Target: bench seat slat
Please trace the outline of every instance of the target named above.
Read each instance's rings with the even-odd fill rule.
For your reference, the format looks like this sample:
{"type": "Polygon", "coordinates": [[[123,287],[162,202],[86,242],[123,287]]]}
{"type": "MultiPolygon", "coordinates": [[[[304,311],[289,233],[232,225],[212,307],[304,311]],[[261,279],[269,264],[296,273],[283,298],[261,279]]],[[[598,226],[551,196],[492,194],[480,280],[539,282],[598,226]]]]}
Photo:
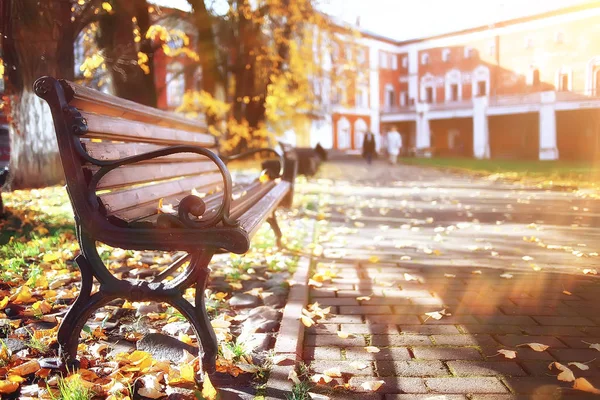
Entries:
{"type": "Polygon", "coordinates": [[[191,193],[192,188],[202,192],[213,191],[222,184],[222,178],[219,172],[202,175],[189,177],[181,179],[168,181],[146,186],[106,193],[99,196],[102,202],[107,209],[108,215],[114,215],[120,217],[121,211],[133,208],[135,212],[133,214],[145,213],[144,209],[152,208],[156,209],[159,199],[178,194],[182,194],[182,198],[191,193]]]}
{"type": "Polygon", "coordinates": [[[68,81],[69,86],[74,90],[74,97],[69,104],[82,111],[93,112],[99,114],[139,121],[162,126],[167,126],[186,130],[191,132],[206,131],[206,124],[203,118],[194,119],[194,120],[165,111],[151,107],[145,106],[135,102],[109,95],[68,81]]]}
{"type": "Polygon", "coordinates": [[[254,235],[263,222],[268,218],[279,204],[282,198],[287,194],[290,189],[290,183],[286,181],[281,181],[261,199],[257,202],[240,217],[240,227],[247,232],[250,237],[254,235]]]}
{"type": "MultiPolygon", "coordinates": [[[[162,180],[205,173],[218,171],[218,167],[211,161],[200,161],[196,162],[177,163],[161,164],[137,164],[119,167],[106,174],[100,181],[97,187],[100,190],[107,189],[111,189],[154,181],[158,179],[162,180]]],[[[93,173],[97,172],[101,168],[94,166],[86,168],[93,173]]]]}
{"type": "Polygon", "coordinates": [[[108,140],[139,143],[142,142],[169,145],[181,145],[185,144],[206,147],[213,147],[215,144],[215,137],[206,133],[198,133],[164,127],[158,127],[146,123],[128,120],[123,118],[118,118],[95,114],[87,112],[81,112],[82,116],[86,119],[88,128],[88,133],[84,134],[86,138],[95,138],[108,140]]]}
{"type": "MultiPolygon", "coordinates": [[[[108,141],[98,142],[93,142],[84,139],[82,142],[87,153],[92,157],[98,160],[104,161],[109,160],[115,160],[138,155],[165,148],[165,145],[159,145],[143,143],[116,143],[108,141]]],[[[155,158],[140,162],[144,163],[185,162],[196,160],[207,159],[204,156],[193,153],[177,153],[167,156],[155,158]]]]}

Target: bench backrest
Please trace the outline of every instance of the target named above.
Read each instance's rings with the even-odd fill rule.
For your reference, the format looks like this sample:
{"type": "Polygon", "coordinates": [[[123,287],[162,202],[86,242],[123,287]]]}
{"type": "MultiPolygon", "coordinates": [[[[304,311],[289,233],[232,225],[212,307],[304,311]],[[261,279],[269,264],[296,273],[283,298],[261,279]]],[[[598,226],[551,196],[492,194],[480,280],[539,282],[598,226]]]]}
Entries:
{"type": "MultiPolygon", "coordinates": [[[[118,160],[177,145],[188,145],[202,147],[217,153],[215,137],[210,134],[203,120],[191,120],[172,113],[145,106],[72,83],[45,77],[36,82],[35,93],[47,100],[53,114],[59,147],[71,198],[78,196],[73,189],[89,183],[94,175],[107,161],[118,160]],[[77,155],[83,149],[84,155],[77,155]]],[[[177,204],[179,200],[192,193],[212,193],[222,188],[223,180],[216,164],[202,155],[191,153],[178,153],[121,166],[109,172],[97,182],[96,194],[102,213],[130,222],[156,214],[159,200],[163,199],[164,204],[177,204]]],[[[90,201],[93,208],[94,201],[90,201]]]]}

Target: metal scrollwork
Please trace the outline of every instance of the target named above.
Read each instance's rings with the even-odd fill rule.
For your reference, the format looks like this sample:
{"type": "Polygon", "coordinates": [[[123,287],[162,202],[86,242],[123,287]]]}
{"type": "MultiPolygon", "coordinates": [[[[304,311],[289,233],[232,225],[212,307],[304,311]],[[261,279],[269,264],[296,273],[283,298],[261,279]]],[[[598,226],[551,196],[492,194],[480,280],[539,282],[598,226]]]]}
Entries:
{"type": "Polygon", "coordinates": [[[65,115],[65,119],[71,128],[73,134],[80,136],[85,135],[88,131],[87,122],[85,119],[77,109],[77,108],[70,106],[66,106],[63,108],[63,112],[65,115]]]}

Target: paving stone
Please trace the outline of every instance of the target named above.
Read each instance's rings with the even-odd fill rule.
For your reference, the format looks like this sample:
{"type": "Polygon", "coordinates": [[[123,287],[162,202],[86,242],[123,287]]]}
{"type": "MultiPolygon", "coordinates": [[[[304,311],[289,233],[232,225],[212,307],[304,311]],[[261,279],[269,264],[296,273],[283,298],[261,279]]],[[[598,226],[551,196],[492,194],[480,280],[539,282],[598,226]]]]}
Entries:
{"type": "Polygon", "coordinates": [[[367,381],[378,380],[383,380],[384,384],[377,391],[384,394],[391,393],[427,393],[428,391],[424,384],[424,380],[420,378],[400,377],[390,377],[372,378],[354,377],[349,380],[349,384],[358,392],[365,392],[366,390],[361,387],[361,384],[367,381]]]}
{"type": "Polygon", "coordinates": [[[332,346],[344,348],[345,347],[362,347],[367,346],[364,337],[360,336],[355,336],[349,337],[344,339],[339,337],[337,334],[333,335],[320,334],[318,335],[306,335],[304,345],[309,346],[332,346]]]}
{"type": "Polygon", "coordinates": [[[444,316],[441,320],[436,320],[430,317],[421,314],[420,318],[424,321],[424,324],[433,325],[437,325],[460,324],[478,324],[479,322],[475,317],[468,315],[458,315],[444,316]]]}
{"type": "Polygon", "coordinates": [[[476,348],[464,347],[444,348],[436,347],[416,347],[412,349],[416,359],[427,360],[482,360],[482,355],[476,348]]]}
{"type": "Polygon", "coordinates": [[[385,305],[394,306],[409,305],[412,303],[409,299],[397,297],[382,297],[379,296],[375,297],[371,297],[371,299],[367,301],[362,301],[361,304],[366,305],[385,305]]]}
{"type": "Polygon", "coordinates": [[[536,316],[532,318],[534,318],[539,324],[544,325],[573,326],[595,326],[596,324],[589,319],[584,317],[552,317],[536,316]]]}
{"type": "Polygon", "coordinates": [[[337,334],[337,333],[340,329],[340,325],[338,324],[320,323],[317,324],[312,326],[308,328],[306,328],[306,333],[311,335],[318,334],[337,334]]]}
{"type": "MultiPolygon", "coordinates": [[[[559,337],[560,341],[565,343],[567,347],[574,348],[589,348],[589,343],[600,343],[600,337],[559,337]]],[[[553,346],[556,347],[561,347],[559,346],[553,346]]],[[[561,346],[564,347],[566,346],[561,346]]]]}
{"type": "Polygon", "coordinates": [[[416,315],[365,315],[365,321],[369,323],[382,324],[393,324],[398,325],[407,324],[412,325],[422,323],[416,315]]]}
{"type": "Polygon", "coordinates": [[[356,297],[375,296],[383,296],[383,290],[381,289],[371,288],[373,289],[355,290],[337,290],[337,297],[350,297],[356,299],[356,297]]]}
{"type": "Polygon", "coordinates": [[[399,331],[396,325],[380,324],[374,324],[368,323],[366,324],[342,324],[341,329],[342,331],[351,333],[356,334],[398,334],[399,331]]]}
{"type": "Polygon", "coordinates": [[[372,345],[375,346],[387,347],[388,346],[392,347],[413,346],[428,346],[433,344],[427,335],[397,334],[395,335],[372,335],[371,337],[372,345]]]}
{"type": "Polygon", "coordinates": [[[418,361],[410,360],[408,361],[375,361],[375,366],[380,377],[381,376],[403,376],[416,377],[439,376],[450,376],[448,369],[439,361],[418,361]]]}
{"type": "MultiPolygon", "coordinates": [[[[479,316],[475,317],[483,324],[502,325],[517,325],[521,326],[534,325],[538,325],[538,323],[529,316],[503,316],[500,315],[496,316],[479,316]]],[[[552,318],[551,316],[547,318],[552,318]]]]}
{"type": "Polygon", "coordinates": [[[325,288],[311,288],[309,294],[310,298],[314,301],[315,298],[331,297],[335,297],[336,293],[330,290],[326,290],[325,288]]]}
{"type": "Polygon", "coordinates": [[[363,317],[359,315],[330,315],[322,322],[330,324],[360,324],[364,323],[363,321],[363,317]]]}
{"type": "MultiPolygon", "coordinates": [[[[532,349],[528,347],[512,347],[507,350],[513,350],[517,352],[517,359],[522,360],[544,360],[553,361],[554,359],[551,354],[547,351],[539,352],[532,349]]],[[[500,349],[507,349],[501,346],[496,347],[482,347],[482,351],[487,358],[492,357],[497,357],[498,351],[500,349]]]]}
{"type": "Polygon", "coordinates": [[[514,333],[516,334],[521,333],[521,328],[517,326],[513,325],[501,325],[479,324],[473,325],[459,325],[459,328],[464,332],[474,334],[505,334],[514,333]]]}
{"type": "Polygon", "coordinates": [[[374,315],[385,314],[392,314],[392,310],[390,306],[376,306],[365,305],[361,306],[340,306],[340,314],[347,315],[371,315],[376,314],[374,315]]]}
{"type": "Polygon", "coordinates": [[[519,394],[535,394],[535,398],[544,399],[561,399],[562,392],[561,387],[569,387],[573,385],[571,384],[557,381],[557,378],[545,377],[506,377],[504,380],[512,392],[519,394]]]}
{"type": "Polygon", "coordinates": [[[399,328],[402,333],[407,334],[425,334],[429,335],[434,334],[457,334],[461,333],[455,325],[401,325],[399,328]]]}
{"type": "Polygon", "coordinates": [[[491,336],[483,334],[477,335],[462,334],[458,335],[433,335],[432,338],[433,342],[437,345],[464,346],[488,346],[497,344],[495,340],[491,336]]]}
{"type": "Polygon", "coordinates": [[[304,347],[303,360],[341,360],[341,349],[334,347],[304,347]]]}
{"type": "Polygon", "coordinates": [[[578,337],[585,336],[585,332],[594,328],[581,327],[563,326],[523,326],[525,327],[520,327],[520,331],[524,334],[531,335],[540,335],[547,336],[551,335],[556,336],[574,336],[578,337]]]}
{"type": "Polygon", "coordinates": [[[534,307],[505,306],[499,306],[500,310],[505,314],[510,315],[540,316],[565,316],[572,315],[572,311],[567,308],[534,307]]]}
{"type": "Polygon", "coordinates": [[[408,360],[412,358],[407,348],[398,347],[388,348],[380,348],[380,352],[376,353],[369,353],[363,348],[352,347],[345,350],[345,354],[346,360],[352,361],[387,360],[399,361],[400,360],[408,360]]]}
{"type": "Polygon", "coordinates": [[[318,301],[321,306],[357,306],[360,304],[359,303],[356,299],[347,297],[342,298],[334,297],[323,297],[325,298],[320,298],[318,301]]]}
{"type": "Polygon", "coordinates": [[[314,361],[310,364],[311,370],[317,373],[322,373],[326,370],[333,368],[339,368],[342,374],[356,376],[375,376],[374,368],[373,367],[372,362],[364,362],[368,365],[367,368],[361,369],[357,369],[351,365],[354,362],[350,361],[340,361],[318,360],[319,361],[314,361]]]}
{"type": "Polygon", "coordinates": [[[538,343],[543,344],[549,346],[553,348],[561,348],[568,347],[562,342],[557,338],[550,336],[537,336],[515,335],[496,335],[495,338],[501,345],[514,347],[522,344],[531,343],[538,343]]]}
{"type": "Polygon", "coordinates": [[[475,377],[471,378],[459,377],[452,377],[450,378],[426,378],[425,382],[428,388],[437,393],[507,393],[508,391],[501,381],[496,378],[488,377],[475,377]]]}
{"type": "Polygon", "coordinates": [[[568,362],[572,361],[579,362],[586,362],[596,358],[598,358],[599,353],[598,350],[592,349],[551,349],[546,350],[559,361],[564,362],[568,362]]]}
{"type": "Polygon", "coordinates": [[[498,361],[494,362],[482,361],[448,361],[447,364],[450,369],[458,376],[526,376],[527,374],[516,362],[510,361],[498,361]]]}
{"type": "MultiPolygon", "coordinates": [[[[530,395],[518,394],[473,394],[470,398],[470,400],[537,400],[538,398],[530,395]]],[[[571,399],[570,397],[566,397],[560,396],[562,397],[549,397],[542,399],[545,400],[564,400],[571,399]]]]}
{"type": "Polygon", "coordinates": [[[463,395],[446,395],[424,394],[385,394],[385,400],[467,400],[468,398],[463,395]]]}

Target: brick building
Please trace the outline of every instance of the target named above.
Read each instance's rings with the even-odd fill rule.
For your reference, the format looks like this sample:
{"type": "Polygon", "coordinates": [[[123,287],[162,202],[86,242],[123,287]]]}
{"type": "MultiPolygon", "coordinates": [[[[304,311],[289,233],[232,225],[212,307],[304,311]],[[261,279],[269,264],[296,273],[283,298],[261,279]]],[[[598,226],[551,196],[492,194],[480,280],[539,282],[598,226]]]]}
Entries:
{"type": "Polygon", "coordinates": [[[405,146],[422,155],[450,155],[482,158],[557,159],[593,159],[600,148],[600,42],[594,39],[600,32],[600,3],[572,7],[558,11],[503,22],[493,25],[404,42],[398,42],[364,32],[359,42],[368,49],[368,92],[349,100],[349,106],[333,105],[325,123],[331,122],[331,129],[312,130],[310,141],[313,145],[319,142],[325,146],[341,149],[359,149],[366,124],[381,140],[392,126],[396,126],[403,135],[405,146]]]}

